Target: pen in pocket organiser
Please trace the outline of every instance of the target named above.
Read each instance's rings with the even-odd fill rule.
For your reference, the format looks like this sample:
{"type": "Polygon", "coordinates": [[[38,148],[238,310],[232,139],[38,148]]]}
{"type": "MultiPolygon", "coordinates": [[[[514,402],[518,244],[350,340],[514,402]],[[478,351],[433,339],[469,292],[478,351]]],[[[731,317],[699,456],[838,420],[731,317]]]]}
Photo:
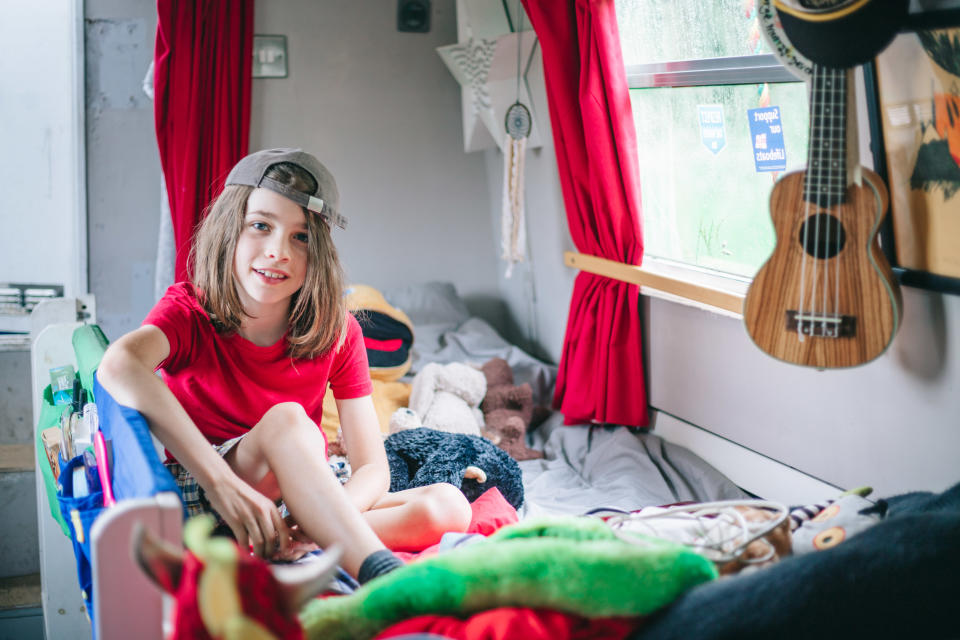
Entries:
{"type": "Polygon", "coordinates": [[[108,449],[108,445],[101,431],[97,430],[94,434],[94,450],[96,455],[97,465],[100,483],[103,493],[104,507],[111,507],[116,501],[113,494],[111,477],[112,469],[111,460],[108,449]]]}

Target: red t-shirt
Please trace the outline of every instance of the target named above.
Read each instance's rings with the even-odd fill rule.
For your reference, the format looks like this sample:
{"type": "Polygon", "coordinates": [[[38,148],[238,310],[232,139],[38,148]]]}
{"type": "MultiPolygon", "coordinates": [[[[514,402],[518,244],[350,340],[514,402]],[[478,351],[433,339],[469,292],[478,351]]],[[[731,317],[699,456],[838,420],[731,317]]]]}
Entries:
{"type": "Polygon", "coordinates": [[[336,398],[345,400],[372,394],[367,357],[359,324],[351,314],[347,313],[347,335],[343,345],[312,359],[293,359],[286,354],[286,337],[271,346],[260,347],[237,334],[226,336],[218,334],[196,297],[193,284],[179,283],[171,286],[142,323],[156,326],[164,333],[170,344],[170,354],[158,367],[165,382],[203,434],[213,445],[244,434],[259,421],[267,410],[278,403],[291,401],[300,403],[319,428],[322,417],[322,401],[328,381],[336,398]]]}

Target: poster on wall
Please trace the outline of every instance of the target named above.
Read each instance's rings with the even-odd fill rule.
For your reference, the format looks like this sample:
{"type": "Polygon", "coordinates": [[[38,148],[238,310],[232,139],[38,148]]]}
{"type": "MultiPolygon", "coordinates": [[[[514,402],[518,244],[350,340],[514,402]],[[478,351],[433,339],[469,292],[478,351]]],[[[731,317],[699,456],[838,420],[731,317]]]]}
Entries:
{"type": "Polygon", "coordinates": [[[960,27],[951,27],[900,34],[876,60],[878,94],[888,172],[888,184],[898,266],[960,279],[960,27]]]}

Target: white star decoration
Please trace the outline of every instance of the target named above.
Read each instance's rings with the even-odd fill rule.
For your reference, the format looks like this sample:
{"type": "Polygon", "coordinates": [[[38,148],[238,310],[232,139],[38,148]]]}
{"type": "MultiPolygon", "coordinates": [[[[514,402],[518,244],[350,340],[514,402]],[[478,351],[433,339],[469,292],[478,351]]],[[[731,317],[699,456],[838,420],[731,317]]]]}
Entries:
{"type": "Polygon", "coordinates": [[[541,146],[537,122],[525,77],[537,38],[532,30],[512,34],[502,3],[491,0],[457,0],[458,44],[440,47],[436,50],[461,86],[465,152],[470,152],[499,146],[503,151],[506,112],[517,99],[531,111],[532,126],[527,146],[535,148],[541,146]],[[520,69],[519,96],[517,78],[518,46],[520,47],[520,69]]]}

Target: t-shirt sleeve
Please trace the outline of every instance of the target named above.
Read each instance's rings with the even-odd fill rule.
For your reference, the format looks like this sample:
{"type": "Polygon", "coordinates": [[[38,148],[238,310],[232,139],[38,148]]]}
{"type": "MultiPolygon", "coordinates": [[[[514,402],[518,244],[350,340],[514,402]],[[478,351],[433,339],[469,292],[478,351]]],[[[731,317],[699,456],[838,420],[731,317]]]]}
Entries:
{"type": "Polygon", "coordinates": [[[166,337],[170,346],[169,356],[157,367],[172,373],[194,360],[193,347],[198,344],[199,334],[198,314],[202,313],[190,291],[179,284],[170,287],[145,318],[142,325],[153,325],[160,329],[166,337]]]}
{"type": "Polygon", "coordinates": [[[361,328],[359,324],[352,314],[347,313],[347,335],[343,344],[336,354],[331,370],[329,382],[335,398],[343,400],[360,397],[372,394],[372,383],[370,378],[368,361],[361,328]]]}

